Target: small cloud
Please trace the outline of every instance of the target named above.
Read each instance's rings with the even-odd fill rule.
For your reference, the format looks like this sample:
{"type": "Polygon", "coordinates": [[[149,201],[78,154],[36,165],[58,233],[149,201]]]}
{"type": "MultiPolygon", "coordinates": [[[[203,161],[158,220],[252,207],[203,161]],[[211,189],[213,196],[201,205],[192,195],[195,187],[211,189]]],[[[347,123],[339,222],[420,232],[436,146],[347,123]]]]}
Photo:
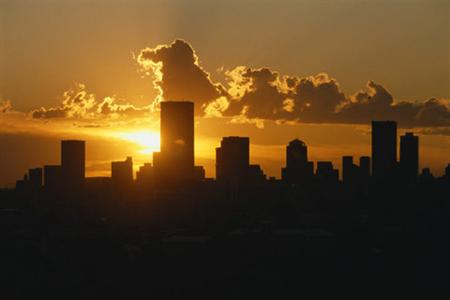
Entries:
{"type": "Polygon", "coordinates": [[[222,117],[223,112],[227,110],[229,106],[229,102],[227,98],[223,96],[222,96],[207,104],[206,108],[205,109],[205,116],[208,117],[222,117]]]}
{"type": "Polygon", "coordinates": [[[239,115],[233,117],[230,121],[230,123],[235,124],[252,124],[256,126],[257,128],[262,129],[264,128],[264,121],[263,119],[255,118],[250,118],[247,116],[249,107],[247,106],[245,106],[239,115]]]}
{"type": "Polygon", "coordinates": [[[61,102],[58,106],[48,108],[42,107],[31,112],[32,119],[61,119],[86,120],[94,120],[103,119],[103,120],[124,118],[128,117],[133,118],[140,118],[148,116],[151,112],[151,107],[150,106],[137,107],[131,104],[119,102],[115,97],[106,97],[102,100],[98,101],[94,94],[87,92],[85,85],[81,84],[76,84],[74,88],[70,89],[63,94],[61,102]]]}
{"type": "Polygon", "coordinates": [[[293,99],[287,98],[283,101],[283,109],[287,112],[293,112],[295,108],[295,103],[293,99]]]}
{"type": "Polygon", "coordinates": [[[421,134],[428,135],[435,135],[450,136],[450,127],[439,127],[435,128],[425,128],[420,131],[421,134]]]}
{"type": "Polygon", "coordinates": [[[108,125],[100,124],[87,124],[73,123],[74,128],[75,127],[82,128],[99,128],[108,127],[108,125]]]}
{"type": "Polygon", "coordinates": [[[12,109],[12,106],[10,101],[8,100],[4,100],[0,99],[0,113],[5,113],[12,109]]]}

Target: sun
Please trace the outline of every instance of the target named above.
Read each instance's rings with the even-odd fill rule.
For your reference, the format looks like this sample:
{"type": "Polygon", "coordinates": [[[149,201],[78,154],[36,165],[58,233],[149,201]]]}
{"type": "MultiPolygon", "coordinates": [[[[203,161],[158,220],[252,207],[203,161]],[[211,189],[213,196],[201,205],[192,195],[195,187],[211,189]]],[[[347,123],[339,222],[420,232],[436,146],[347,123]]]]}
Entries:
{"type": "Polygon", "coordinates": [[[141,148],[137,151],[142,154],[151,154],[152,152],[156,152],[160,150],[160,135],[158,132],[148,131],[133,131],[131,132],[121,132],[117,133],[118,137],[124,140],[134,143],[141,148]]]}

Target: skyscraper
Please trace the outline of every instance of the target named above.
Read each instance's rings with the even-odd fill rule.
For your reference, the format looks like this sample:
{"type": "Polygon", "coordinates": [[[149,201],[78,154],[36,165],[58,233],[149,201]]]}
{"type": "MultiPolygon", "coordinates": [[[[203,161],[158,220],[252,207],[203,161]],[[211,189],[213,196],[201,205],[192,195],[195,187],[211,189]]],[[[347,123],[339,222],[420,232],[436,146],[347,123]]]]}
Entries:
{"type": "Polygon", "coordinates": [[[251,183],[261,183],[265,181],[267,177],[266,176],[260,165],[255,164],[251,164],[250,166],[249,164],[248,175],[248,182],[251,183]]]}
{"type": "Polygon", "coordinates": [[[42,186],[43,172],[42,168],[35,168],[33,169],[29,169],[28,175],[29,177],[30,184],[32,187],[37,189],[41,187],[42,186]]]}
{"type": "Polygon", "coordinates": [[[400,161],[401,175],[404,180],[408,182],[414,182],[417,180],[419,164],[419,141],[418,136],[414,136],[414,134],[408,131],[405,135],[401,136],[400,141],[400,161]]]}
{"type": "Polygon", "coordinates": [[[342,178],[344,183],[347,184],[354,184],[358,176],[358,168],[353,163],[353,156],[343,156],[342,159],[342,178]]]}
{"type": "Polygon", "coordinates": [[[174,182],[188,181],[193,178],[194,170],[194,106],[193,102],[177,101],[167,101],[161,103],[160,124],[161,152],[154,154],[154,163],[156,178],[160,183],[167,182],[174,182]]]}
{"type": "Polygon", "coordinates": [[[65,185],[78,185],[84,183],[85,173],[85,141],[77,140],[63,140],[61,143],[61,168],[63,180],[65,185]]]}
{"type": "Polygon", "coordinates": [[[200,181],[204,181],[205,179],[205,170],[203,166],[194,166],[194,180],[198,182],[200,181]]]}
{"type": "Polygon", "coordinates": [[[397,123],[393,121],[372,121],[372,173],[374,177],[379,180],[385,180],[393,177],[396,170],[397,160],[397,123]]]}
{"type": "Polygon", "coordinates": [[[139,185],[151,186],[153,183],[154,176],[153,172],[153,168],[152,164],[148,163],[146,163],[142,166],[140,166],[138,171],[136,175],[136,180],[139,185]]]}
{"type": "Polygon", "coordinates": [[[292,168],[297,168],[301,167],[306,164],[308,160],[307,157],[307,148],[306,144],[302,141],[297,139],[295,139],[290,142],[286,148],[286,167],[291,169],[292,168]]]}
{"type": "Polygon", "coordinates": [[[360,174],[363,180],[367,180],[370,176],[370,157],[366,156],[361,156],[359,160],[360,174]]]}
{"type": "Polygon", "coordinates": [[[113,185],[121,189],[127,189],[131,187],[133,182],[133,165],[131,157],[127,157],[126,161],[113,161],[111,164],[111,176],[113,185]]]}
{"type": "Polygon", "coordinates": [[[56,190],[54,189],[59,189],[61,186],[62,180],[61,176],[62,172],[61,167],[60,165],[45,165],[44,168],[44,187],[47,189],[56,190]]]}
{"type": "Polygon", "coordinates": [[[247,177],[249,169],[249,137],[244,137],[231,136],[229,137],[224,137],[221,142],[221,146],[216,149],[216,178],[219,180],[233,181],[233,182],[245,180],[247,177]]]}
{"type": "Polygon", "coordinates": [[[282,169],[282,179],[290,183],[300,183],[306,179],[313,176],[313,162],[308,162],[307,152],[307,148],[306,144],[302,140],[294,139],[287,145],[286,150],[286,167],[282,169]]]}
{"type": "Polygon", "coordinates": [[[339,179],[339,172],[336,168],[335,170],[331,161],[318,161],[317,164],[316,175],[319,180],[330,183],[337,183],[339,179]]]}

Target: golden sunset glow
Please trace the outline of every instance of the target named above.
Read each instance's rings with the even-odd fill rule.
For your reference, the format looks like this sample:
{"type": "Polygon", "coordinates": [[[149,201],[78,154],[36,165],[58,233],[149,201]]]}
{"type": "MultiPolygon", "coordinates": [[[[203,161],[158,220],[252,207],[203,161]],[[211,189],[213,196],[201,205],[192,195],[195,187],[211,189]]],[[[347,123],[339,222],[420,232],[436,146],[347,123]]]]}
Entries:
{"type": "Polygon", "coordinates": [[[129,132],[120,132],[116,133],[116,137],[117,137],[126,141],[135,143],[137,148],[137,152],[141,154],[150,154],[160,150],[160,137],[159,132],[149,131],[131,131],[129,132]]]}
{"type": "Polygon", "coordinates": [[[377,296],[420,290],[445,290],[450,221],[450,0],[0,0],[0,236],[6,247],[0,247],[5,286],[2,299],[90,298],[129,299],[167,298],[226,299],[295,299],[311,293],[323,298],[340,294],[371,295],[376,285],[377,296]]]}
{"type": "Polygon", "coordinates": [[[131,4],[105,1],[93,7],[80,5],[82,1],[68,0],[59,4],[43,5],[38,1],[30,6],[27,1],[7,1],[0,8],[0,17],[5,24],[0,29],[0,35],[5,41],[0,57],[0,140],[2,151],[0,186],[12,186],[30,165],[57,164],[59,157],[58,142],[62,139],[82,139],[87,141],[87,176],[110,174],[110,162],[132,157],[135,170],[144,163],[152,163],[152,152],[160,151],[159,106],[162,101],[193,101],[195,112],[195,164],[205,166],[206,176],[215,177],[215,150],[223,136],[250,136],[252,163],[261,165],[267,175],[278,177],[285,162],[284,148],[291,139],[299,138],[309,146],[309,154],[315,161],[328,160],[340,167],[342,155],[370,155],[370,121],[378,119],[399,121],[399,132],[412,131],[421,136],[420,168],[430,167],[434,174],[441,175],[450,152],[450,105],[448,59],[448,26],[448,2],[439,0],[417,1],[412,5],[384,0],[355,5],[349,0],[330,6],[314,1],[262,1],[202,1],[202,6],[176,0],[167,5],[158,1],[136,1],[131,4]],[[225,3],[228,10],[237,12],[225,18],[221,16],[225,3]],[[327,21],[325,26],[317,26],[315,16],[327,21]],[[207,14],[213,22],[199,22],[207,14]],[[115,17],[97,20],[99,14],[115,17]],[[384,4],[397,13],[389,14],[384,4]],[[370,20],[384,20],[376,26],[370,20]],[[31,147],[37,154],[28,153],[31,147]],[[183,24],[181,32],[176,24],[183,24]]]}

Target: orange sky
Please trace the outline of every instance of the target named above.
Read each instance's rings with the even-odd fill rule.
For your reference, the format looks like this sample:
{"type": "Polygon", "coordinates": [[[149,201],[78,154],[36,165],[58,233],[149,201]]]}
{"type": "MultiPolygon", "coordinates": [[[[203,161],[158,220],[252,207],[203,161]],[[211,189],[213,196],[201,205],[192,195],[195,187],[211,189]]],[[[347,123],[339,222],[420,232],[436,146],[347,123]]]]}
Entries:
{"type": "Polygon", "coordinates": [[[341,155],[370,155],[370,129],[368,125],[371,119],[395,119],[400,125],[399,135],[408,130],[420,134],[420,165],[429,166],[435,174],[442,174],[450,156],[450,51],[448,18],[450,7],[449,1],[412,1],[406,6],[400,1],[378,1],[374,3],[348,0],[332,2],[302,1],[155,1],[95,1],[73,0],[63,1],[3,1],[0,6],[0,186],[10,186],[29,168],[59,162],[59,141],[64,138],[87,139],[87,175],[109,175],[111,160],[121,160],[132,155],[136,165],[151,161],[151,151],[158,148],[159,117],[158,101],[192,99],[196,105],[196,163],[206,167],[207,176],[214,176],[214,152],[222,136],[234,135],[251,136],[251,162],[261,164],[267,175],[279,177],[284,161],[285,144],[297,137],[308,143],[310,160],[331,160],[339,169],[341,155]]]}

